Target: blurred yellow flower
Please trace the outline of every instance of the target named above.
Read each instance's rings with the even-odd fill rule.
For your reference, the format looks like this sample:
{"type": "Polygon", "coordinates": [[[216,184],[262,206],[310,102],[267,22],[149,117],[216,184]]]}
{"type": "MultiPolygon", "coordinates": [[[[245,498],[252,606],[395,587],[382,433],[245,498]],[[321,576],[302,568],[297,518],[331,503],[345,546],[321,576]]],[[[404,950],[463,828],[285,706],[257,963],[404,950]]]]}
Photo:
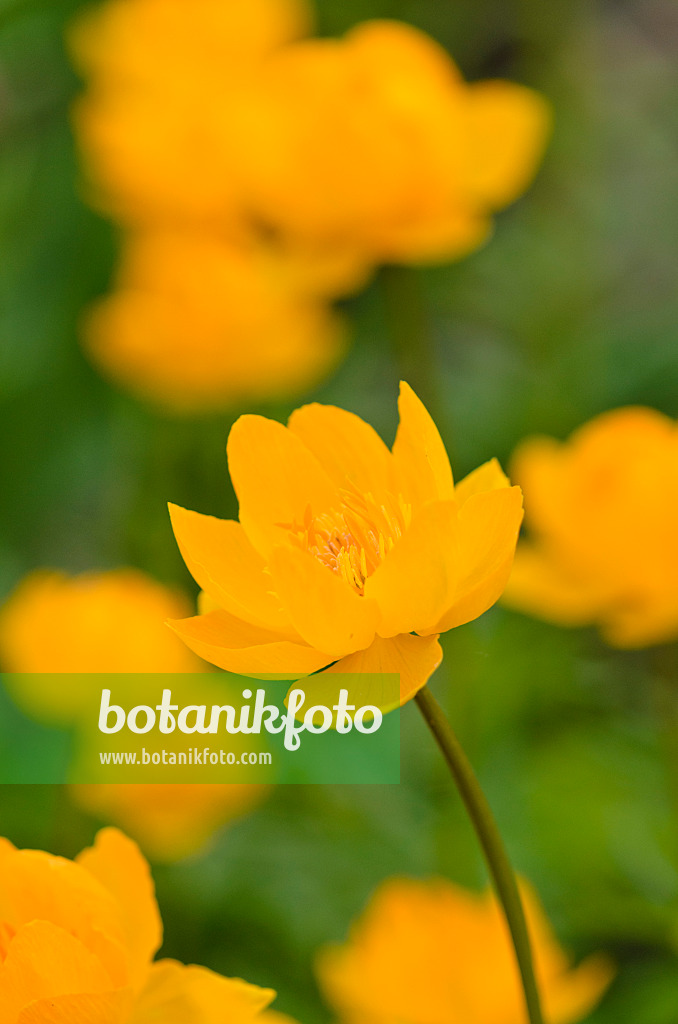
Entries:
{"type": "Polygon", "coordinates": [[[162,927],[149,869],[136,845],[115,828],[99,832],[94,846],[71,861],[39,851],[15,849],[9,841],[0,838],[0,1020],[5,1024],[153,1024],[223,1024],[250,1024],[272,1000],[274,993],[196,966],[186,966],[169,959],[151,962],[162,941],[162,927]]]}
{"type": "Polygon", "coordinates": [[[246,784],[213,785],[209,784],[114,784],[110,785],[80,785],[76,787],[77,803],[100,819],[115,821],[138,840],[148,856],[156,862],[169,862],[178,860],[202,850],[209,842],[217,831],[227,823],[252,810],[265,793],[265,787],[246,784]]]}
{"type": "Polygon", "coordinates": [[[465,84],[452,60],[432,39],[409,25],[393,21],[363,22],[342,40],[299,39],[310,28],[307,10],[294,0],[223,3],[207,0],[187,6],[174,0],[113,0],[75,26],[72,48],[89,81],[89,91],[76,108],[76,121],[92,183],[105,207],[130,224],[189,222],[237,234],[247,222],[266,225],[305,245],[358,254],[372,262],[450,259],[480,244],[489,231],[491,214],[516,199],[527,187],[541,158],[551,119],[544,100],[531,90],[502,80],[465,84]]]}
{"type": "MultiPolygon", "coordinates": [[[[345,348],[342,323],[322,298],[304,285],[301,264],[281,264],[274,254],[259,247],[231,245],[207,234],[160,230],[132,234],[124,245],[114,293],[100,301],[86,317],[83,334],[86,348],[103,371],[139,394],[180,413],[219,407],[238,400],[281,396],[307,388],[334,366],[345,348]]],[[[317,269],[316,289],[322,290],[322,268],[317,269]]]]}
{"type": "Polygon", "coordinates": [[[403,383],[399,401],[400,423],[392,452],[366,422],[340,408],[312,404],[293,412],[287,427],[259,416],[243,416],[233,425],[228,442],[229,469],[240,506],[240,522],[221,520],[172,506],[174,532],[188,568],[217,610],[171,623],[180,637],[200,656],[222,668],[247,675],[294,679],[330,666],[329,672],[399,672],[401,703],[412,697],[425,683],[443,658],[437,635],[479,616],[499,598],[509,574],[522,515],[521,490],[512,487],[494,459],[454,486],[447,453],[433,421],[410,387],[403,383]]]}
{"type": "MultiPolygon", "coordinates": [[[[342,1024],[526,1024],[527,1019],[518,971],[505,920],[492,892],[480,895],[463,890],[444,880],[424,881],[392,879],[382,885],[353,929],[345,945],[326,948],[318,958],[317,970],[321,988],[342,1024]]],[[[529,886],[521,886],[547,1024],[573,1024],[582,1020],[599,1000],[612,978],[613,969],[605,956],[593,956],[576,968],[571,968],[529,886]]]]}
{"type": "Polygon", "coordinates": [[[242,193],[238,145],[231,121],[268,55],[310,30],[310,13],[302,0],[198,0],[188,6],[183,0],[112,0],[78,18],[71,33],[71,48],[89,86],[74,110],[75,127],[82,146],[88,189],[93,202],[127,227],[113,294],[99,304],[85,320],[84,346],[104,374],[173,412],[190,413],[219,408],[243,400],[267,399],[305,391],[335,366],[344,349],[344,331],[326,298],[354,288],[367,274],[362,260],[352,253],[320,251],[312,244],[284,244],[262,228],[242,193]]]}
{"type": "Polygon", "coordinates": [[[544,436],[525,440],[514,456],[513,471],[526,493],[530,538],[520,544],[505,601],[513,607],[565,626],[596,624],[609,644],[622,648],[636,648],[678,639],[678,428],[675,421],[649,408],[631,407],[611,411],[594,418],[562,443],[544,436]]]}
{"type": "Polygon", "coordinates": [[[223,229],[236,228],[245,217],[238,186],[236,141],[230,129],[229,115],[264,60],[273,51],[310,30],[310,14],[302,0],[162,0],[110,0],[77,18],[69,42],[76,62],[86,77],[89,89],[74,108],[75,127],[81,142],[89,186],[97,205],[130,225],[160,222],[168,226],[186,219],[199,228],[201,222],[223,229]]]}
{"type": "MultiPolygon", "coordinates": [[[[22,673],[20,691],[14,678],[15,698],[30,713],[47,723],[68,724],[77,713],[81,697],[78,686],[54,686],[50,673],[149,672],[203,672],[207,667],[184,646],[166,626],[166,619],[190,613],[190,606],[184,597],[131,568],[99,573],[90,573],[72,578],[56,571],[40,570],[25,577],[0,612],[0,664],[5,672],[22,673]]],[[[265,794],[265,787],[253,785],[112,785],[73,786],[71,790],[79,804],[105,819],[114,820],[136,837],[155,860],[174,860],[203,848],[216,829],[254,807],[265,794]]]]}
{"type": "Polygon", "coordinates": [[[241,115],[239,157],[244,167],[243,185],[260,217],[291,237],[361,253],[374,263],[450,259],[478,246],[489,233],[492,213],[519,197],[533,177],[545,145],[550,119],[545,100],[529,89],[500,80],[467,85],[446,52],[427,36],[408,25],[392,21],[372,21],[357,26],[344,40],[307,40],[282,49],[263,65],[256,85],[234,113],[234,122],[241,115]]]}
{"type": "Polygon", "coordinates": [[[311,18],[303,0],[111,0],[76,20],[70,44],[88,87],[73,111],[90,198],[123,226],[123,257],[113,294],[87,320],[85,346],[101,369],[140,395],[174,411],[195,412],[248,400],[304,392],[332,369],[343,351],[342,333],[328,303],[361,287],[380,261],[448,260],[478,246],[490,232],[492,214],[524,192],[542,155],[550,120],[545,100],[527,88],[499,80],[467,85],[446,53],[430,38],[406,24],[378,20],[360,25],[343,40],[309,39],[311,18]]]}
{"type": "MultiPolygon", "coordinates": [[[[197,672],[206,667],[177,642],[165,625],[166,618],[185,613],[191,607],[182,595],[167,588],[136,569],[119,569],[70,577],[58,571],[38,570],[25,577],[0,611],[0,656],[4,671],[19,673],[169,672],[197,672]]],[[[55,697],[61,703],[64,696],[62,692],[55,697]]]]}

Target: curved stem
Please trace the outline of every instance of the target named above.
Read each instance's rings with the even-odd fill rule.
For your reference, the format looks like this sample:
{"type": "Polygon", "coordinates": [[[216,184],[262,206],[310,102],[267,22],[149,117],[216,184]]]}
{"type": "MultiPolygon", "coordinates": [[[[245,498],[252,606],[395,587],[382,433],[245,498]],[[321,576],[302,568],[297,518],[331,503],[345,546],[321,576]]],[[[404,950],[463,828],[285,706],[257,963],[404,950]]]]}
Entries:
{"type": "Polygon", "coordinates": [[[523,908],[514,873],[492,812],[470,764],[457,738],[438,703],[428,687],[424,686],[416,695],[415,699],[448,765],[479,840],[509,927],[520,972],[530,1024],[544,1024],[535,976],[530,942],[523,908]]]}

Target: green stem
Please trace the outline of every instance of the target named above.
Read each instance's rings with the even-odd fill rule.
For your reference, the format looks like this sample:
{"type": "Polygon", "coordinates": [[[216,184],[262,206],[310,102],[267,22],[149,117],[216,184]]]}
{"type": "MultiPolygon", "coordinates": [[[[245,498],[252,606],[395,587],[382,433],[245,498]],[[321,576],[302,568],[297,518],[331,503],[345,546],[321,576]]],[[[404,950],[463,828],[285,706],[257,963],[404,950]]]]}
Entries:
{"type": "Polygon", "coordinates": [[[470,817],[479,840],[498,896],[502,904],[512,939],[520,972],[530,1024],[543,1024],[543,1020],[534,969],[530,942],[523,908],[514,873],[492,812],[470,764],[457,738],[438,703],[428,687],[424,686],[414,697],[449,767],[463,802],[470,817]]]}

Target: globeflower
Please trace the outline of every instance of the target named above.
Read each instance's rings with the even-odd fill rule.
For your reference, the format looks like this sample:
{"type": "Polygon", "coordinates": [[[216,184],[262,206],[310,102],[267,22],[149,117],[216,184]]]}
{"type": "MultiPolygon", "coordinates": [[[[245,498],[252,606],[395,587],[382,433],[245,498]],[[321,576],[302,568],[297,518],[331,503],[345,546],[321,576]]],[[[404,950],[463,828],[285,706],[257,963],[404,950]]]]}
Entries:
{"type": "MultiPolygon", "coordinates": [[[[403,1024],[525,1024],[526,1018],[519,977],[505,922],[494,895],[471,893],[444,880],[422,881],[392,878],[377,890],[361,918],[354,925],[347,943],[323,949],[318,959],[317,972],[321,988],[342,1024],[403,1024]]],[[[614,973],[608,958],[596,954],[574,969],[559,945],[532,890],[523,883],[522,893],[531,939],[547,1024],[573,1024],[582,1020],[599,1001],[614,973]]]]}
{"type": "Polygon", "coordinates": [[[245,218],[240,195],[235,140],[229,126],[229,114],[265,59],[273,52],[310,31],[310,13],[303,0],[195,0],[109,0],[78,17],[68,38],[75,62],[87,78],[88,90],[75,106],[74,121],[82,149],[89,193],[96,205],[131,226],[159,223],[169,226],[188,221],[194,226],[209,225],[223,231],[237,229],[245,218]]]}
{"type": "Polygon", "coordinates": [[[402,383],[399,402],[400,422],[392,451],[363,419],[336,407],[311,404],[294,411],[286,427],[265,417],[248,415],[236,420],[228,440],[228,464],[239,503],[239,522],[219,519],[171,506],[174,531],[186,565],[207,596],[211,611],[170,624],[195,653],[224,669],[245,675],[293,679],[320,671],[400,673],[400,703],[409,700],[424,684],[442,660],[438,634],[478,617],[497,600],[508,578],[522,515],[521,491],[510,484],[494,459],[454,485],[446,449],[430,416],[410,387],[402,383]]]}
{"type": "MultiPolygon", "coordinates": [[[[39,569],[23,578],[0,611],[0,658],[3,670],[10,673],[201,672],[206,666],[174,639],[164,625],[166,617],[187,612],[190,606],[183,595],[164,586],[137,569],[123,568],[104,572],[86,573],[73,577],[57,570],[39,569]]],[[[54,695],[56,717],[70,713],[64,688],[54,695]]],[[[51,711],[46,694],[39,708],[44,714],[51,711]]]]}
{"type": "Polygon", "coordinates": [[[71,49],[90,86],[74,111],[93,200],[128,226],[190,224],[233,237],[248,223],[274,229],[293,245],[357,254],[371,262],[440,260],[458,256],[481,244],[490,230],[492,214],[517,198],[531,181],[543,153],[551,119],[546,102],[532,90],[501,80],[467,84],[446,52],[426,34],[397,21],[368,21],[357,26],[342,40],[307,38],[312,24],[308,9],[300,0],[200,1],[188,7],[177,0],[112,0],[75,22],[71,49]]]}
{"type": "Polygon", "coordinates": [[[163,229],[132,233],[124,243],[114,291],[96,304],[83,321],[83,342],[88,354],[105,374],[145,398],[180,414],[218,408],[237,401],[278,397],[307,388],[329,372],[345,350],[344,325],[316,290],[322,291],[321,279],[307,285],[301,259],[292,266],[261,246],[231,243],[204,233],[163,229]]]}
{"type": "MultiPolygon", "coordinates": [[[[21,582],[0,611],[0,667],[11,674],[12,697],[33,717],[50,725],[68,725],[77,718],[82,698],[81,689],[68,677],[75,673],[204,672],[207,666],[184,646],[165,625],[166,618],[190,613],[190,604],[182,595],[162,585],[136,569],[120,569],[71,577],[51,569],[32,572],[21,582]],[[53,673],[69,674],[55,687],[53,673]]],[[[70,792],[79,804],[99,817],[119,823],[140,841],[147,853],[157,860],[175,860],[200,850],[217,829],[251,809],[264,797],[265,787],[254,785],[183,785],[110,784],[72,786],[70,792]]]]}
{"type": "Polygon", "coordinates": [[[490,231],[492,214],[517,198],[531,181],[542,155],[549,130],[550,114],[544,99],[530,89],[501,80],[467,84],[446,52],[428,36],[408,25],[393,21],[369,21],[356,26],[343,40],[313,39],[290,44],[272,54],[232,118],[241,135],[239,158],[243,166],[243,188],[260,217],[291,238],[311,239],[330,248],[353,249],[375,262],[443,261],[463,254],[483,243],[490,231]]]}
{"type": "Polygon", "coordinates": [[[507,605],[564,626],[597,625],[606,641],[616,648],[640,648],[678,638],[678,429],[675,421],[650,408],[632,407],[605,412],[577,430],[565,443],[539,436],[523,442],[513,458],[513,472],[525,491],[528,504],[529,537],[519,545],[514,570],[505,597],[507,605]]]}
{"type": "Polygon", "coordinates": [[[493,215],[521,195],[533,178],[549,132],[550,115],[546,102],[532,90],[502,80],[467,84],[446,52],[427,36],[402,22],[363,22],[341,40],[309,38],[312,20],[303,0],[110,0],[76,20],[69,42],[87,87],[73,109],[88,198],[122,227],[122,258],[113,291],[85,320],[84,347],[103,374],[170,411],[188,414],[307,391],[326,375],[344,354],[344,334],[330,303],[360,289],[381,262],[443,261],[472,251],[490,235],[493,215]]]}
{"type": "Polygon", "coordinates": [[[155,862],[174,862],[203,851],[219,830],[251,812],[261,803],[267,791],[265,786],[251,784],[134,784],[82,784],[72,788],[77,804],[102,821],[114,821],[137,839],[146,854],[155,862]]]}
{"type": "Polygon", "coordinates": [[[35,850],[17,850],[7,839],[0,839],[0,1020],[5,1024],[73,1024],[95,1021],[99,1024],[216,1024],[251,1024],[272,1000],[274,993],[196,966],[185,966],[171,959],[152,961],[162,941],[162,925],[148,867],[136,845],[115,828],[100,831],[93,846],[72,861],[35,850]]]}

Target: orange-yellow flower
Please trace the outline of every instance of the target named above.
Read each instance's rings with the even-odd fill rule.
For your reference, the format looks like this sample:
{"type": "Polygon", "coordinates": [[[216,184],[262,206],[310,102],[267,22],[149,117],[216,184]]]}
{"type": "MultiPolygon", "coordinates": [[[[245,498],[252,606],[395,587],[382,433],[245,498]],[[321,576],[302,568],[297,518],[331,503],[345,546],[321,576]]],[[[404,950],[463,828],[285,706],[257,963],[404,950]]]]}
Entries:
{"type": "Polygon", "coordinates": [[[678,638],[678,429],[675,421],[650,408],[628,407],[602,414],[579,429],[564,443],[545,437],[530,438],[519,447],[514,459],[514,474],[526,492],[530,537],[518,547],[514,571],[505,597],[508,605],[565,626],[597,625],[608,643],[619,648],[638,648],[678,638]]]}
{"type": "Polygon", "coordinates": [[[116,822],[138,841],[147,855],[155,862],[173,862],[203,850],[219,829],[251,811],[260,803],[266,791],[264,786],[245,784],[92,784],[73,787],[78,805],[86,809],[99,820],[116,822]]]}
{"type": "Polygon", "coordinates": [[[328,667],[331,672],[399,672],[402,702],[413,696],[441,662],[438,634],[479,616],[498,599],[509,575],[522,514],[522,498],[493,459],[454,486],[447,453],[433,421],[408,385],[402,384],[399,403],[400,423],[392,452],[369,425],[355,415],[335,407],[311,404],[294,412],[287,427],[259,416],[243,416],[235,423],[228,440],[229,469],[240,507],[240,522],[226,521],[172,507],[173,526],[185,563],[216,609],[172,624],[180,637],[200,656],[225,669],[244,674],[293,679],[328,667]]]}
{"type": "MultiPolygon", "coordinates": [[[[0,657],[4,671],[16,673],[175,672],[198,672],[206,667],[176,641],[164,624],[167,617],[185,613],[190,606],[182,595],[165,587],[138,570],[125,568],[101,573],[88,573],[74,577],[52,570],[37,570],[23,579],[0,612],[0,657]]],[[[55,713],[67,710],[63,688],[53,697],[57,702],[55,713]]],[[[51,710],[43,704],[43,712],[51,710]]]]}
{"type": "MultiPolygon", "coordinates": [[[[326,948],[317,961],[321,988],[343,1024],[526,1024],[527,1019],[517,965],[502,911],[490,891],[481,896],[464,890],[444,880],[424,881],[393,879],[381,885],[345,945],[326,948]]],[[[572,970],[529,886],[521,886],[533,947],[536,971],[548,1024],[573,1024],[582,1020],[598,1001],[612,979],[612,967],[604,956],[594,956],[572,970]]]]}
{"type": "Polygon", "coordinates": [[[480,245],[490,231],[492,215],[524,192],[536,169],[548,134],[549,114],[543,99],[530,90],[501,80],[467,85],[448,56],[434,41],[404,23],[377,21],[360,25],[343,40],[309,39],[309,13],[301,0],[111,0],[76,22],[71,46],[88,86],[74,113],[90,198],[123,226],[123,258],[114,293],[89,318],[84,344],[100,368],[135,392],[175,411],[193,412],[250,400],[302,392],[323,377],[342,354],[342,337],[328,303],[361,287],[379,262],[443,261],[480,245]]]}
{"type": "Polygon", "coordinates": [[[243,400],[273,399],[306,390],[332,369],[344,350],[344,331],[326,300],[364,280],[367,267],[355,254],[317,249],[313,244],[287,244],[265,231],[243,195],[233,118],[265,58],[309,29],[310,18],[304,0],[196,0],[112,0],[77,20],[70,38],[75,57],[87,77],[88,89],[75,108],[75,125],[82,147],[88,191],[93,201],[126,228],[114,292],[87,317],[82,337],[87,351],[103,373],[134,392],[172,411],[189,413],[220,408],[243,400]]]}
{"type": "Polygon", "coordinates": [[[529,89],[502,80],[467,84],[446,52],[429,37],[410,26],[393,21],[370,21],[359,25],[342,40],[306,40],[280,49],[263,65],[256,85],[234,113],[234,123],[241,115],[239,157],[244,168],[243,185],[252,206],[265,221],[292,238],[311,239],[330,248],[353,249],[376,263],[451,259],[479,245],[489,233],[492,213],[508,204],[525,190],[540,160],[548,133],[549,115],[544,99],[529,89]]]}
{"type": "Polygon", "coordinates": [[[5,1024],[150,1024],[160,1021],[166,1024],[253,1024],[275,994],[197,966],[185,966],[173,960],[152,961],[162,941],[162,926],[148,867],[135,844],[114,828],[100,832],[94,846],[71,861],[39,851],[15,849],[9,841],[0,838],[0,1020],[5,1024]]]}
{"type": "Polygon", "coordinates": [[[444,50],[422,32],[396,21],[363,22],[343,40],[304,39],[309,21],[305,7],[294,0],[223,3],[205,0],[189,7],[174,0],[113,0],[82,22],[73,35],[73,49],[91,87],[76,109],[76,122],[98,203],[128,224],[189,223],[232,234],[248,223],[274,226],[290,243],[353,254],[372,262],[451,258],[479,245],[489,232],[492,213],[511,202],[526,189],[542,156],[550,118],[544,100],[531,90],[500,80],[467,85],[444,50]]]}
{"type": "MultiPolygon", "coordinates": [[[[121,569],[71,578],[60,572],[43,570],[32,573],[22,581],[0,612],[0,665],[5,671],[22,674],[13,678],[13,695],[25,710],[48,724],[68,724],[77,716],[81,699],[80,687],[69,684],[67,675],[57,688],[50,673],[149,672],[202,672],[206,667],[165,626],[166,618],[190,613],[190,606],[183,596],[163,586],[137,570],[121,569]]],[[[113,820],[138,839],[155,860],[174,860],[199,850],[219,828],[259,803],[266,788],[254,785],[176,785],[112,784],[74,786],[71,791],[78,803],[105,820],[113,820]]]]}
{"type": "Polygon", "coordinates": [[[160,222],[168,227],[188,218],[196,227],[206,223],[221,230],[237,227],[244,218],[238,183],[236,142],[229,125],[229,114],[269,53],[306,33],[311,19],[303,0],[173,0],[111,0],[79,17],[71,33],[71,49],[88,82],[88,91],[75,108],[75,121],[88,174],[88,185],[98,205],[130,225],[160,222]]]}
{"type": "Polygon", "coordinates": [[[180,413],[216,407],[239,400],[282,396],[308,388],[334,366],[345,348],[342,324],[324,301],[300,280],[300,274],[260,247],[233,245],[206,234],[162,230],[133,234],[124,245],[116,290],[89,313],[83,331],[86,348],[103,372],[141,395],[180,413]]]}

